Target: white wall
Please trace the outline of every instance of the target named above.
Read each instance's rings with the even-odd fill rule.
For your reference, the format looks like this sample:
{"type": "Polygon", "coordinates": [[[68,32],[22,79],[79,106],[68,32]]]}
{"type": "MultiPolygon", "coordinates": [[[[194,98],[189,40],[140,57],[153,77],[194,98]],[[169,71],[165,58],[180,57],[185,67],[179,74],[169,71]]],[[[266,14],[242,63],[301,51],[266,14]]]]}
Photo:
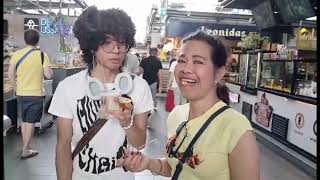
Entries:
{"type": "MultiPolygon", "coordinates": [[[[287,139],[289,142],[310,153],[317,157],[316,144],[317,138],[313,130],[314,123],[317,119],[316,115],[317,107],[316,105],[309,104],[302,102],[285,98],[280,96],[275,95],[261,91],[258,91],[257,95],[253,95],[240,91],[240,86],[228,83],[226,83],[230,90],[236,93],[240,94],[240,103],[231,105],[238,111],[242,113],[242,107],[243,101],[252,104],[253,107],[256,102],[260,102],[261,94],[265,93],[270,105],[273,107],[273,113],[285,117],[289,119],[287,139]],[[304,125],[300,130],[296,125],[295,116],[296,118],[297,113],[301,113],[304,117],[304,125]]],[[[272,120],[272,115],[271,117],[269,129],[265,127],[256,122],[256,115],[252,109],[252,122],[266,129],[271,132],[272,120]]]]}

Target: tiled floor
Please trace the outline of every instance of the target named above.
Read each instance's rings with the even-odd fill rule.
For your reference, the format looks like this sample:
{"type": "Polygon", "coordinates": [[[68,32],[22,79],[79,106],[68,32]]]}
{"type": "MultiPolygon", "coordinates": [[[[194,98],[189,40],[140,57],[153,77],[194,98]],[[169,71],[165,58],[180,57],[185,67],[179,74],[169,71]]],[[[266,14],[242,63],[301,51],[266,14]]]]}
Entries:
{"type": "MultiPolygon", "coordinates": [[[[55,124],[52,128],[48,129],[45,133],[40,135],[36,134],[32,143],[34,148],[40,151],[39,155],[28,160],[22,161],[19,158],[21,142],[20,135],[14,133],[9,134],[5,137],[3,137],[4,141],[4,150],[5,180],[55,180],[56,176],[54,160],[55,155],[56,133],[55,124]]],[[[259,143],[261,154],[261,180],[311,180],[313,179],[296,167],[263,145],[259,143]]],[[[152,141],[145,149],[146,154],[160,158],[163,153],[160,149],[164,146],[166,127],[165,120],[168,113],[164,111],[164,104],[163,99],[158,102],[158,109],[154,115],[148,135],[148,142],[152,141]],[[158,139],[155,141],[152,139],[158,139]]],[[[158,176],[153,176],[150,172],[146,171],[144,172],[136,173],[136,180],[168,180],[171,179],[158,176]]]]}

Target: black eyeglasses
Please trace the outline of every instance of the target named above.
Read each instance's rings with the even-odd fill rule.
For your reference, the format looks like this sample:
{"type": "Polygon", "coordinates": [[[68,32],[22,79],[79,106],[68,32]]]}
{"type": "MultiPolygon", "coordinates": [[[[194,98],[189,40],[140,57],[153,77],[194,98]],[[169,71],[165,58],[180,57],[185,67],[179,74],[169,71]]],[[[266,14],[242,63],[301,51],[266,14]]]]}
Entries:
{"type": "Polygon", "coordinates": [[[120,42],[113,40],[107,40],[106,42],[101,45],[101,49],[102,48],[104,52],[108,53],[112,53],[114,51],[115,47],[117,47],[120,53],[127,53],[128,49],[128,47],[126,43],[124,42],[120,42]]]}

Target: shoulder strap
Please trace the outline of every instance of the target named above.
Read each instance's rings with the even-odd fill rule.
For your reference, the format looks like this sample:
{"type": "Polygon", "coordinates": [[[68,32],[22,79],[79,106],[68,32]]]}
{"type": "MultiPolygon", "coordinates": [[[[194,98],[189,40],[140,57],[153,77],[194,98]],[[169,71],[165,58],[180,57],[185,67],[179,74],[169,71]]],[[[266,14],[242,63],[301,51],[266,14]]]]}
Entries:
{"type": "Polygon", "coordinates": [[[205,130],[216,117],[230,107],[227,106],[224,106],[210,116],[208,119],[199,130],[194,137],[183,154],[182,158],[181,158],[176,166],[176,168],[172,177],[172,180],[177,180],[181,172],[183,167],[183,163],[185,163],[186,159],[192,150],[193,146],[195,143],[203,133],[205,130]]]}
{"type": "Polygon", "coordinates": [[[36,50],[36,49],[33,48],[31,49],[17,61],[16,66],[16,71],[18,69],[19,65],[23,62],[25,61],[23,60],[27,60],[26,59],[31,53],[32,52],[36,50]]]}
{"type": "Polygon", "coordinates": [[[180,123],[176,131],[176,136],[180,136],[179,135],[185,125],[188,121],[184,121],[180,123]]]}
{"type": "MultiPolygon", "coordinates": [[[[79,141],[74,150],[72,153],[72,161],[80,152],[90,141],[99,131],[104,125],[108,120],[109,119],[102,119],[100,118],[95,121],[85,134],[79,141]]],[[[130,97],[126,95],[121,95],[123,96],[131,99],[130,97]]]]}
{"type": "Polygon", "coordinates": [[[44,60],[44,54],[41,50],[41,60],[43,66],[44,60]]]}
{"type": "Polygon", "coordinates": [[[79,141],[77,145],[72,153],[72,161],[77,155],[90,141],[98,132],[103,126],[107,121],[109,119],[102,119],[98,118],[88,130],[85,134],[79,141]]]}

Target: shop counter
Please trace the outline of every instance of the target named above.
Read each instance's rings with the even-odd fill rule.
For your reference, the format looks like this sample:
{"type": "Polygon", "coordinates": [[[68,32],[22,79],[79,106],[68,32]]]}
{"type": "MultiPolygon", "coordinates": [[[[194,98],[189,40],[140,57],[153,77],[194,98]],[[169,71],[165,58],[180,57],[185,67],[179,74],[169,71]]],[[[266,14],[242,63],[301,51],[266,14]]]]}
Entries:
{"type": "Polygon", "coordinates": [[[238,103],[231,103],[231,107],[246,116],[249,120],[254,128],[260,131],[293,150],[313,162],[316,162],[317,152],[316,153],[317,135],[317,119],[316,115],[317,109],[316,101],[311,100],[307,100],[307,97],[301,97],[297,95],[291,95],[287,93],[265,88],[257,88],[257,96],[240,90],[242,86],[232,83],[225,82],[230,91],[236,94],[240,97],[238,103]]]}
{"type": "MultiPolygon", "coordinates": [[[[3,114],[7,116],[11,120],[11,124],[14,126],[15,126],[19,125],[17,123],[20,118],[19,117],[19,113],[17,107],[17,99],[14,91],[12,88],[12,90],[4,92],[3,105],[3,114]]],[[[52,81],[54,80],[44,80],[45,99],[44,106],[46,106],[48,102],[49,103],[53,93],[52,88],[52,81]]],[[[51,121],[53,116],[46,113],[42,116],[41,122],[47,121],[51,121]]]]}
{"type": "Polygon", "coordinates": [[[86,66],[81,66],[79,67],[52,67],[53,73],[53,80],[52,84],[53,92],[55,92],[55,90],[59,83],[61,81],[66,77],[70,76],[79,72],[87,68],[86,66]]]}

